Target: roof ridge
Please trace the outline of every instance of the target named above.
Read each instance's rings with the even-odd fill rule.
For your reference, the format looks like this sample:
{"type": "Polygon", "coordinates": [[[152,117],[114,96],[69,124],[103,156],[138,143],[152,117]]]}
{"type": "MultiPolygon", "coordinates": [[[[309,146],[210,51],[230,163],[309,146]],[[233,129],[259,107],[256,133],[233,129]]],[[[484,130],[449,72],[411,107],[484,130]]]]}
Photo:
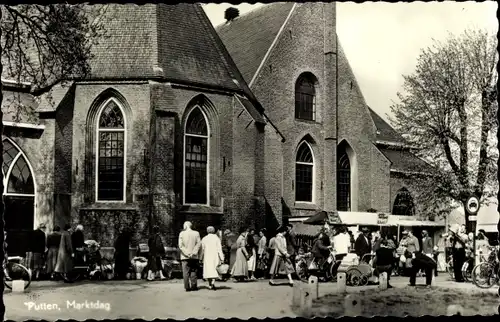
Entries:
{"type": "MultiPolygon", "coordinates": [[[[233,79],[238,78],[234,74],[233,69],[237,67],[235,65],[232,69],[226,56],[230,56],[223,53],[222,50],[227,50],[225,47],[221,48],[221,45],[224,46],[222,42],[216,32],[215,29],[210,22],[207,16],[204,12],[202,7],[198,4],[195,4],[195,10],[201,21],[203,25],[207,30],[209,35],[208,35],[212,40],[212,44],[218,52],[226,70],[233,79]]],[[[239,85],[238,83],[238,87],[240,87],[239,85]]]]}
{"type": "MultiPolygon", "coordinates": [[[[275,2],[263,4],[263,5],[247,12],[236,17],[233,21],[236,21],[240,19],[241,18],[245,18],[252,14],[255,14],[264,9],[277,4],[282,3],[282,1],[280,2],[275,2]]],[[[222,22],[216,26],[213,27],[216,29],[223,26],[224,26],[228,24],[228,23],[227,19],[225,22],[222,22]]]]}
{"type": "Polygon", "coordinates": [[[282,34],[285,27],[289,21],[296,7],[297,3],[294,3],[290,9],[284,21],[280,27],[273,40],[266,52],[252,78],[249,83],[250,88],[251,87],[257,78],[262,69],[263,66],[278,42],[282,34]]]}

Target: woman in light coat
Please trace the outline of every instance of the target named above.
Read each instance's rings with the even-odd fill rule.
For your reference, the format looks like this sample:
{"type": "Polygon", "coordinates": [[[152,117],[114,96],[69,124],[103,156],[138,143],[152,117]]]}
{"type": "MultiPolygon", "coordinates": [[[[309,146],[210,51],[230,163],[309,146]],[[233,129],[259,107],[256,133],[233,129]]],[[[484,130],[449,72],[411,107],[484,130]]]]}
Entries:
{"type": "Polygon", "coordinates": [[[231,271],[231,276],[237,281],[245,280],[248,276],[248,264],[247,262],[250,257],[246,249],[246,244],[247,230],[243,228],[240,231],[240,235],[236,242],[236,252],[235,261],[231,271]]]}
{"type": "Polygon", "coordinates": [[[209,285],[209,289],[215,290],[215,280],[220,277],[217,268],[224,260],[224,255],[222,249],[221,241],[215,233],[214,227],[211,226],[207,227],[207,234],[201,241],[202,253],[201,253],[203,265],[203,278],[208,281],[209,285]]]}
{"type": "Polygon", "coordinates": [[[293,280],[291,275],[293,271],[293,264],[291,263],[289,254],[287,252],[287,247],[286,240],[284,235],[286,232],[286,227],[281,227],[278,229],[278,233],[275,240],[275,252],[272,264],[271,265],[270,272],[271,278],[269,282],[270,285],[276,285],[274,282],[274,278],[280,273],[280,269],[284,269],[285,273],[288,277],[290,286],[293,286],[293,280]]]}

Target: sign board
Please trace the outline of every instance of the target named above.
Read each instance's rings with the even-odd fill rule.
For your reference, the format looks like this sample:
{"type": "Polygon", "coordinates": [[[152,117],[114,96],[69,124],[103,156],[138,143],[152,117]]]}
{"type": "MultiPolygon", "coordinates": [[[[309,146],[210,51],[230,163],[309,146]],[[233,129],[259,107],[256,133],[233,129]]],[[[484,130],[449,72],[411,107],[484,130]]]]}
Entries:
{"type": "Polygon", "coordinates": [[[388,223],[388,218],[389,218],[387,214],[383,213],[379,213],[378,215],[377,224],[380,225],[384,225],[388,223]]]}
{"type": "Polygon", "coordinates": [[[338,213],[339,212],[328,212],[328,224],[342,224],[341,219],[338,213]]]}
{"type": "Polygon", "coordinates": [[[475,215],[471,215],[468,217],[469,221],[477,221],[477,216],[475,215]]]}
{"type": "Polygon", "coordinates": [[[466,202],[465,207],[466,212],[470,215],[475,215],[478,211],[480,206],[478,198],[474,196],[472,196],[468,198],[466,202]]]}

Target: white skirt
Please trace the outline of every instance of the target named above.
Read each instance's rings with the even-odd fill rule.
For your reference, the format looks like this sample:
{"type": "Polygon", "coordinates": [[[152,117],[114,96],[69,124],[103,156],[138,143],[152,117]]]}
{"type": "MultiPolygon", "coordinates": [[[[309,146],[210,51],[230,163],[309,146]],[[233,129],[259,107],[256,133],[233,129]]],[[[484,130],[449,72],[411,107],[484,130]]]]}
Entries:
{"type": "Polygon", "coordinates": [[[254,248],[252,251],[252,255],[247,262],[249,272],[250,271],[255,271],[256,267],[256,253],[254,248]]]}

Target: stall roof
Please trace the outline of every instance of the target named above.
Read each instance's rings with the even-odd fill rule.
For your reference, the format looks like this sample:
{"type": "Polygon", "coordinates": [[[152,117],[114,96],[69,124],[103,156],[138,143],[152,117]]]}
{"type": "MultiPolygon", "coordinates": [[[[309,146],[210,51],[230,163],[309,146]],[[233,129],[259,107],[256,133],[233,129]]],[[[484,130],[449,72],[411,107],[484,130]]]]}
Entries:
{"type": "MultiPolygon", "coordinates": [[[[393,224],[406,227],[417,226],[425,226],[440,227],[444,227],[445,225],[444,223],[440,222],[429,221],[417,220],[400,220],[400,219],[394,222],[393,223],[393,224]]],[[[392,221],[390,217],[389,218],[389,222],[391,222],[392,221]]]]}
{"type": "MultiPolygon", "coordinates": [[[[342,224],[352,226],[356,225],[369,226],[426,226],[443,227],[446,225],[441,221],[434,221],[418,220],[417,218],[404,216],[388,215],[387,223],[382,225],[378,223],[379,213],[361,212],[338,212],[342,224]]],[[[299,223],[304,226],[304,228],[295,228],[296,232],[299,234],[298,229],[305,231],[311,231],[313,230],[318,231],[318,226],[308,225],[302,223],[307,217],[305,218],[297,218],[291,221],[296,222],[297,227],[299,227],[299,223]]]]}
{"type": "Polygon", "coordinates": [[[296,234],[299,235],[313,236],[317,235],[322,227],[323,226],[305,224],[301,222],[290,222],[292,223],[294,228],[293,229],[296,234]]]}
{"type": "MultiPolygon", "coordinates": [[[[342,224],[347,225],[352,225],[375,226],[386,226],[391,225],[395,226],[398,224],[390,221],[385,224],[378,224],[379,213],[361,212],[339,212],[339,216],[341,219],[342,224]]],[[[388,217],[391,218],[390,214],[388,217]]]]}

